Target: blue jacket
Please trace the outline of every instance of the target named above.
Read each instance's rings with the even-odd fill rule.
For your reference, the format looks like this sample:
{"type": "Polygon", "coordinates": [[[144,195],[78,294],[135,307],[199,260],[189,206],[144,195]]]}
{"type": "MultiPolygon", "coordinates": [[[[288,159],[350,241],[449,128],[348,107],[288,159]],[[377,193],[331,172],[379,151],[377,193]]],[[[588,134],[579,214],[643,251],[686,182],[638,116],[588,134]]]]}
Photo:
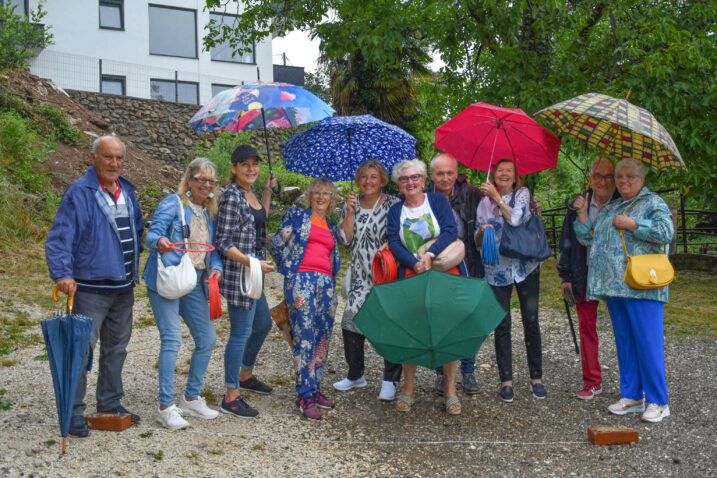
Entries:
{"type": "MultiPolygon", "coordinates": [[[[288,280],[298,271],[304,256],[311,226],[311,209],[290,208],[285,214],[277,232],[274,236],[269,247],[270,252],[277,265],[277,270],[288,280]]],[[[339,242],[336,233],[336,227],[327,217],[327,222],[335,242],[332,260],[332,278],[335,282],[340,266],[340,255],[338,247],[339,242]]]]}
{"type": "MultiPolygon", "coordinates": [[[[90,166],[85,174],[68,187],[62,199],[45,244],[45,252],[50,276],[53,281],[68,278],[90,280],[106,280],[121,281],[127,279],[120,237],[114,218],[103,195],[94,166],[90,166]]],[[[129,211],[130,223],[135,240],[133,279],[135,283],[139,283],[139,255],[142,250],[141,239],[143,228],[142,214],[134,193],[136,187],[120,176],[119,183],[129,211]]]]}
{"type": "MultiPolygon", "coordinates": [[[[152,250],[145,266],[143,277],[148,289],[156,291],[157,265],[157,242],[162,237],[167,237],[171,243],[183,242],[182,231],[182,224],[178,199],[179,195],[175,193],[165,197],[156,208],[151,226],[145,238],[145,244],[152,250]]],[[[178,265],[184,253],[173,250],[161,255],[164,266],[171,266],[178,265]]],[[[207,271],[216,269],[223,273],[222,262],[216,250],[208,255],[209,259],[207,271]]],[[[204,211],[208,221],[211,239],[211,243],[215,244],[216,222],[211,220],[207,211],[204,211]]],[[[192,219],[193,213],[190,206],[185,205],[184,209],[185,223],[189,225],[192,219]]]]}
{"type": "Polygon", "coordinates": [[[589,220],[585,223],[574,222],[574,229],[578,240],[585,246],[591,245],[588,270],[587,298],[593,300],[603,300],[609,297],[616,297],[653,300],[667,303],[669,286],[653,289],[634,289],[623,281],[627,262],[620,234],[613,224],[615,216],[623,213],[627,208],[636,203],[628,212],[627,216],[635,220],[638,227],[635,232],[623,231],[629,255],[665,253],[665,246],[671,242],[674,232],[673,220],[668,206],[657,194],[650,192],[647,187],[643,187],[636,197],[624,202],[621,197],[611,201],[603,207],[594,225],[589,220]]]}
{"type": "MultiPolygon", "coordinates": [[[[441,193],[426,193],[429,204],[440,226],[440,234],[435,243],[426,251],[437,255],[457,239],[457,228],[450,204],[445,195],[441,193]]],[[[402,244],[400,236],[400,222],[401,210],[404,205],[404,200],[392,206],[388,213],[387,226],[389,248],[396,260],[399,267],[398,274],[400,278],[404,277],[406,268],[413,268],[419,260],[402,244]]],[[[464,259],[459,266],[462,275],[468,276],[464,259]]]]}

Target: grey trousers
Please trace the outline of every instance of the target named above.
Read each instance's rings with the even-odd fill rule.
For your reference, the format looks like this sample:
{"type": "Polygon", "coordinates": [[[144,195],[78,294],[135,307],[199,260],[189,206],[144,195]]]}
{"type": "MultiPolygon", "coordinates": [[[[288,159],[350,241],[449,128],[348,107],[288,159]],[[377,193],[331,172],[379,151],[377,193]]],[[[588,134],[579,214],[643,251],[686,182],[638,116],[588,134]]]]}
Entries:
{"type": "Polygon", "coordinates": [[[127,354],[126,349],[131,336],[132,322],[132,312],[134,301],[134,291],[118,294],[103,295],[77,291],[75,295],[73,313],[85,315],[93,320],[93,324],[88,349],[82,367],[82,374],[78,384],[73,411],[73,415],[83,415],[86,408],[84,401],[87,385],[87,365],[90,354],[99,366],[96,392],[97,410],[103,411],[112,409],[120,405],[120,399],[124,396],[121,376],[124,362],[127,354]],[[98,337],[100,341],[99,360],[94,352],[98,337]]]}

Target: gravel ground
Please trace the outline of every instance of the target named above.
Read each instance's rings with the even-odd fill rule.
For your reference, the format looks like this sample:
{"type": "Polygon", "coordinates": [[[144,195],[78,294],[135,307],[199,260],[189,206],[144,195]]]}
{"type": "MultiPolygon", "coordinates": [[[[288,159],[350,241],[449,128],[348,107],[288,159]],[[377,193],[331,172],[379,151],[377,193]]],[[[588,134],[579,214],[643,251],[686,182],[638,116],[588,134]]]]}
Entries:
{"type": "MultiPolygon", "coordinates": [[[[270,333],[255,368],[258,377],[270,382],[276,390],[269,396],[249,395],[247,401],[261,412],[258,419],[240,420],[224,415],[213,421],[190,419],[191,429],[170,432],[156,425],[158,332],[154,326],[134,328],[124,375],[126,395],[122,404],[142,417],[141,423],[122,432],[92,431],[88,439],[68,439],[68,453],[62,456],[48,362],[33,359],[42,353],[42,346],[26,348],[10,355],[19,364],[1,369],[0,388],[5,388],[13,407],[0,413],[0,439],[5,445],[0,458],[1,476],[332,476],[614,476],[715,476],[717,470],[715,377],[717,373],[715,340],[691,336],[666,337],[667,373],[672,415],[659,424],[643,424],[637,414],[617,418],[606,411],[606,406],[619,398],[617,363],[609,320],[604,315],[599,318],[604,393],[591,401],[579,401],[574,395],[582,385],[579,357],[575,354],[564,314],[542,309],[544,380],[549,392],[546,401],[531,397],[521,328],[514,319],[514,372],[516,399],[511,405],[500,402],[493,344],[489,337],[478,354],[476,377],[483,388],[478,395],[466,396],[458,385],[464,413],[456,417],[443,413],[443,400],[433,392],[433,372],[419,369],[414,410],[407,414],[396,412],[394,405],[377,401],[383,360],[367,346],[367,388],[339,393],[330,385],[346,375],[339,320],[336,324],[323,389],[338,405],[318,423],[301,419],[294,402],[291,351],[275,329],[270,333]],[[636,445],[594,446],[587,441],[587,426],[629,425],[639,430],[640,440],[636,445]]],[[[218,319],[219,340],[205,379],[205,386],[215,397],[209,404],[217,406],[223,392],[223,350],[229,321],[218,319]]],[[[177,363],[176,390],[182,392],[192,343],[185,328],[185,341],[177,363]]],[[[267,281],[270,306],[278,302],[281,292],[281,276],[271,273],[267,281]]],[[[135,321],[152,316],[147,299],[137,299],[135,321]]],[[[89,390],[95,389],[96,367],[89,376],[89,390]]],[[[88,394],[88,412],[94,411],[94,397],[88,394]]]]}

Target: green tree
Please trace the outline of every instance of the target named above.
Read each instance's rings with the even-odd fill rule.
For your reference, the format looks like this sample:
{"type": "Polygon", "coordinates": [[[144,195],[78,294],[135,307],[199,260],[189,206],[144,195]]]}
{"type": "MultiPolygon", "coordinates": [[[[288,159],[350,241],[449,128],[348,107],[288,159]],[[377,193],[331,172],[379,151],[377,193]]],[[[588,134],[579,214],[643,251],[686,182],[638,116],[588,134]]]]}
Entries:
{"type": "Polygon", "coordinates": [[[28,60],[36,55],[34,49],[43,48],[52,43],[52,34],[48,33],[49,26],[44,26],[39,23],[47,13],[43,8],[42,0],[36,10],[30,12],[31,21],[24,15],[15,13],[16,5],[5,2],[6,6],[0,5],[0,71],[19,70],[28,68],[28,60]]]}
{"type": "Polygon", "coordinates": [[[318,68],[316,72],[305,72],[305,81],[304,88],[318,97],[328,104],[332,103],[331,93],[329,89],[329,78],[324,68],[318,68]]]}

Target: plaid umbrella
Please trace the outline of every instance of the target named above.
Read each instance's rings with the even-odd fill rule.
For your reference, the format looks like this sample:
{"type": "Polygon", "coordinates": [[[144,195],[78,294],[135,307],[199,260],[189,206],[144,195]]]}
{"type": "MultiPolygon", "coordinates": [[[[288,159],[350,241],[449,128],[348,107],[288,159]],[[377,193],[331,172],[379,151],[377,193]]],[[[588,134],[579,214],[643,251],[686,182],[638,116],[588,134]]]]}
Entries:
{"type": "Polygon", "coordinates": [[[687,169],[675,144],[667,130],[661,125],[649,111],[630,103],[625,99],[619,99],[597,93],[588,93],[555,104],[537,112],[534,116],[549,120],[560,134],[567,134],[591,145],[602,149],[604,153],[620,158],[633,158],[643,162],[658,171],[669,169],[687,169]]]}

